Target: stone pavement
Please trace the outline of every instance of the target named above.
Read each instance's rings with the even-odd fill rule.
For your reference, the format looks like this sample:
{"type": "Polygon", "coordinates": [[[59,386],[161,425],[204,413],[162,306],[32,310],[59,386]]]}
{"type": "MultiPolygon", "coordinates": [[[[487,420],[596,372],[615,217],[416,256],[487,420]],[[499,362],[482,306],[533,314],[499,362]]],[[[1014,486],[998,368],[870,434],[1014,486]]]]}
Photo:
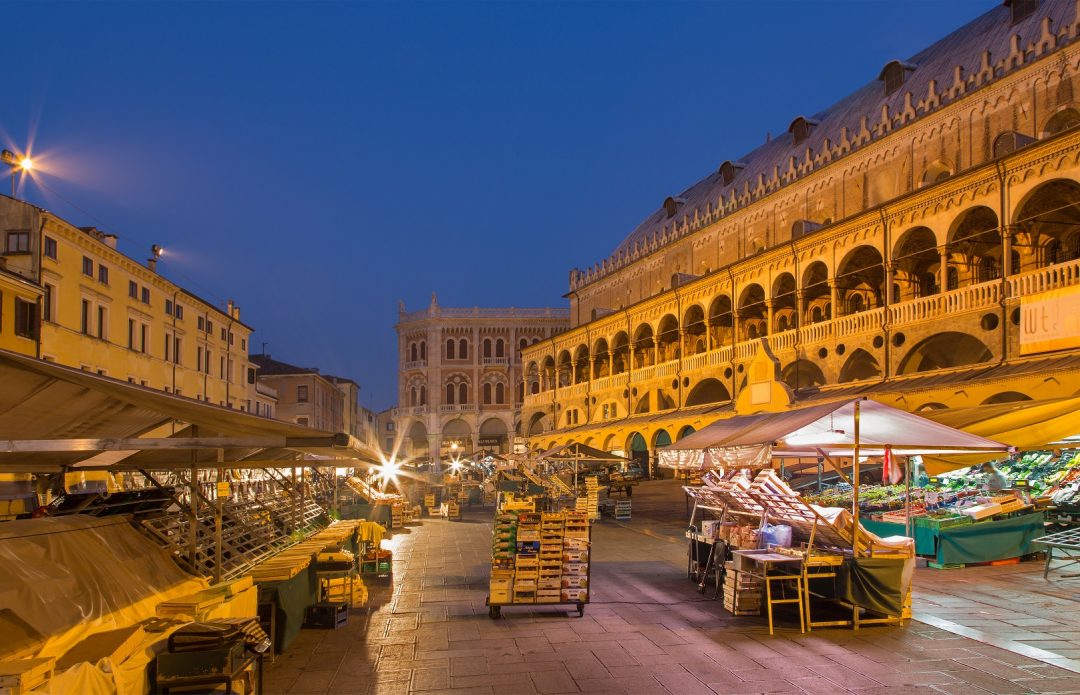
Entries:
{"type": "Polygon", "coordinates": [[[370,606],[352,613],[348,626],[335,631],[305,630],[267,671],[266,694],[333,693],[364,695],[384,693],[611,693],[730,694],[783,693],[891,695],[922,693],[980,695],[987,693],[1080,693],[1080,674],[921,622],[900,627],[818,630],[801,636],[790,620],[770,638],[759,617],[730,617],[718,602],[699,594],[685,577],[684,547],[659,532],[677,527],[677,521],[654,521],[636,514],[651,511],[649,495],[634,494],[635,520],[620,526],[606,520],[595,526],[591,601],[582,618],[554,607],[504,608],[502,619],[490,620],[486,607],[491,510],[470,510],[462,523],[431,519],[396,534],[387,543],[395,551],[393,584],[373,585],[370,606]]]}

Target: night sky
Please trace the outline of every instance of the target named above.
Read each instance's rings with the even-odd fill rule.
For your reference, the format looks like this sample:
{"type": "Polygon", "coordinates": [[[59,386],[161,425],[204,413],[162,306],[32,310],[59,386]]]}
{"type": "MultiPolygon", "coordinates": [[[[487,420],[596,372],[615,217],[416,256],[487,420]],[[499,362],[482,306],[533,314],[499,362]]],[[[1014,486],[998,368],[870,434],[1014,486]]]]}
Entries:
{"type": "Polygon", "coordinates": [[[4,93],[0,101],[0,138],[19,153],[31,142],[42,174],[19,194],[73,222],[118,233],[122,250],[142,261],[153,243],[166,247],[162,274],[216,303],[235,302],[274,358],[353,378],[362,384],[361,402],[378,410],[395,402],[397,299],[411,310],[426,307],[434,290],[444,306],[565,306],[568,271],[603,259],[660,202],[787,127],[795,116],[820,110],[873,78],[890,58],[907,58],[1001,0],[802,2],[628,3],[281,3],[6,3],[4,93]]]}

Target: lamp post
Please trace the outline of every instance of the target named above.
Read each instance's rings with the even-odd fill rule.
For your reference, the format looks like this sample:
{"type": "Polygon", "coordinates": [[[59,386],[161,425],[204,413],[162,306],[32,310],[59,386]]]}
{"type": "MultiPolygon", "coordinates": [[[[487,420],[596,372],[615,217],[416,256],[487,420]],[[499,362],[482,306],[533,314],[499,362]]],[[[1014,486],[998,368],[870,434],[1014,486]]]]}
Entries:
{"type": "Polygon", "coordinates": [[[9,150],[5,149],[0,152],[0,162],[8,165],[11,170],[11,197],[15,199],[16,187],[16,173],[19,171],[30,171],[33,167],[32,159],[28,157],[19,157],[9,150]]]}

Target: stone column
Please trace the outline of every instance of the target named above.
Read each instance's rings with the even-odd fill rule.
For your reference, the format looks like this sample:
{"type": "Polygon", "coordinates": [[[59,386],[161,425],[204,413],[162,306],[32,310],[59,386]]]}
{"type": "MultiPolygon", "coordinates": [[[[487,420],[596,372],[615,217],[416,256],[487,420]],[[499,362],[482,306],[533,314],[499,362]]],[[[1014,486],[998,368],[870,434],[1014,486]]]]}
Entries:
{"type": "Polygon", "coordinates": [[[830,303],[831,311],[830,313],[832,318],[837,318],[840,314],[838,309],[839,297],[839,293],[836,281],[835,279],[829,279],[828,283],[830,291],[830,303]]]}
{"type": "Polygon", "coordinates": [[[770,335],[775,332],[774,319],[774,312],[775,304],[774,300],[770,298],[765,300],[766,312],[766,334],[770,335]]]}
{"type": "Polygon", "coordinates": [[[949,265],[948,250],[947,246],[944,246],[939,249],[940,256],[939,275],[939,284],[940,288],[939,293],[944,293],[949,290],[948,283],[948,271],[949,265]]]}

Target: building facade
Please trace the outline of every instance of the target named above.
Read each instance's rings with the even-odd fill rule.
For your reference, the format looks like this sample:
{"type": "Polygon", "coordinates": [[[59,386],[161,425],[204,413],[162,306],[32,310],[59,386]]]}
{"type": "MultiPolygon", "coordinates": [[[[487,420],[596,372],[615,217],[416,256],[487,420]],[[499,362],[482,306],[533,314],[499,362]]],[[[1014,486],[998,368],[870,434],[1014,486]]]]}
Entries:
{"type": "Polygon", "coordinates": [[[569,291],[573,328],[524,349],[522,428],[533,446],[546,447],[574,440],[647,458],[655,449],[724,415],[747,385],[747,365],[766,347],[782,365],[782,377],[799,401],[862,393],[912,411],[1072,395],[1080,391],[1076,342],[1040,352],[1025,341],[1024,309],[1044,294],[1080,285],[1080,19],[1077,0],[1009,0],[911,58],[868,70],[878,78],[821,113],[793,118],[786,133],[720,166],[681,194],[670,196],[605,259],[586,270],[572,270],[569,291]]]}
{"type": "MultiPolygon", "coordinates": [[[[255,379],[249,378],[248,342],[253,329],[240,321],[240,309],[231,302],[221,309],[156,273],[156,257],[142,265],[117,248],[117,237],[92,228],[79,228],[36,206],[0,195],[0,232],[3,236],[3,257],[7,271],[40,288],[34,319],[39,358],[226,407],[250,411],[256,401],[255,379]]],[[[30,301],[27,293],[21,301],[30,301]]]]}
{"type": "MultiPolygon", "coordinates": [[[[566,309],[538,308],[453,308],[440,306],[434,294],[428,309],[409,313],[401,304],[396,328],[398,339],[398,404],[393,419],[398,453],[411,458],[445,457],[453,446],[466,453],[481,449],[507,452],[514,436],[520,434],[520,408],[525,395],[521,375],[521,352],[530,345],[536,345],[567,329],[570,317],[566,309]]],[[[386,432],[380,432],[380,440],[386,440],[386,432]]]]}
{"type": "Polygon", "coordinates": [[[268,354],[255,354],[250,358],[258,368],[258,387],[274,395],[276,400],[273,417],[324,431],[348,434],[366,444],[374,445],[375,415],[359,404],[360,385],[353,380],[343,377],[321,374],[319,368],[301,367],[274,359],[268,354]]]}
{"type": "MultiPolygon", "coordinates": [[[[40,305],[43,289],[40,285],[6,269],[6,257],[0,255],[0,349],[36,357],[39,349],[40,315],[40,305]]],[[[21,241],[4,239],[5,243],[17,248],[21,241]]],[[[5,252],[10,253],[11,249],[5,246],[5,252]]]]}

